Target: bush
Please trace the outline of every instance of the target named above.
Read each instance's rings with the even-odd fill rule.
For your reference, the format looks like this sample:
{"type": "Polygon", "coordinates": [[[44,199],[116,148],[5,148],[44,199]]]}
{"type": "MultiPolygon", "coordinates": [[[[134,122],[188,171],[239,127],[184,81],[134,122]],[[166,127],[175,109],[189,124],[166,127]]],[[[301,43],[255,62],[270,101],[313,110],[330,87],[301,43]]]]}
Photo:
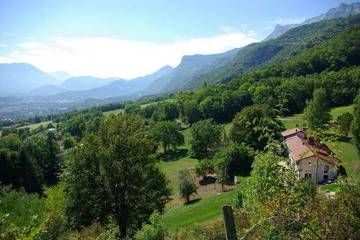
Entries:
{"type": "Polygon", "coordinates": [[[214,173],[214,162],[211,160],[207,159],[205,160],[201,160],[196,164],[195,171],[198,176],[202,176],[205,177],[206,175],[214,173]]]}
{"type": "Polygon", "coordinates": [[[135,235],[135,239],[138,240],[164,240],[165,238],[168,234],[167,228],[165,224],[162,220],[160,214],[156,211],[151,215],[150,220],[150,224],[146,224],[142,226],[141,230],[138,231],[135,235]]]}
{"type": "Polygon", "coordinates": [[[194,193],[196,193],[196,185],[191,175],[190,171],[186,169],[187,170],[181,170],[179,173],[180,184],[179,188],[180,192],[180,196],[186,200],[186,203],[189,203],[190,199],[190,196],[194,193]]]}

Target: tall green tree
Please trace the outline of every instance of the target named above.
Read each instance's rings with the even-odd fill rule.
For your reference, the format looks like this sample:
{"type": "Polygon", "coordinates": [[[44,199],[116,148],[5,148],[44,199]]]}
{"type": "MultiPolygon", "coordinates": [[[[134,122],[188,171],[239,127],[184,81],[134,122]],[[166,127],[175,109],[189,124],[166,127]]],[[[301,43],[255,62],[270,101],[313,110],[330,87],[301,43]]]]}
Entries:
{"type": "Polygon", "coordinates": [[[238,144],[244,143],[252,147],[257,150],[263,150],[266,145],[273,140],[280,139],[280,132],[284,129],[283,125],[279,121],[275,119],[274,114],[268,108],[263,105],[251,105],[253,106],[246,107],[239,113],[235,116],[232,127],[230,131],[230,136],[232,141],[238,144]]]}
{"type": "Polygon", "coordinates": [[[97,133],[86,136],[70,158],[67,170],[68,174],[66,178],[69,201],[67,212],[71,225],[77,227],[89,225],[94,221],[106,222],[109,216],[113,217],[120,231],[121,238],[131,235],[135,229],[141,226],[149,217],[154,210],[162,211],[170,194],[165,176],[155,165],[155,160],[149,157],[152,151],[152,144],[146,137],[143,120],[139,117],[132,115],[120,115],[104,120],[97,133]]]}
{"type": "Polygon", "coordinates": [[[339,127],[340,132],[345,135],[347,136],[351,128],[351,124],[353,119],[353,115],[350,113],[343,113],[337,117],[337,123],[339,127]]]}
{"type": "Polygon", "coordinates": [[[354,108],[353,117],[354,117],[352,122],[351,131],[354,137],[354,141],[359,151],[360,151],[360,95],[359,93],[354,102],[354,108]]]}
{"type": "Polygon", "coordinates": [[[222,131],[220,127],[214,123],[214,121],[210,119],[205,120],[199,121],[194,124],[193,125],[191,129],[192,136],[191,143],[191,147],[192,153],[195,158],[200,159],[208,157],[208,153],[209,149],[213,147],[217,144],[221,142],[221,131],[222,131]]]}
{"type": "Polygon", "coordinates": [[[252,150],[243,143],[239,145],[233,144],[227,148],[227,150],[225,154],[225,160],[227,171],[228,177],[232,178],[237,175],[248,176],[250,173],[252,164],[254,159],[253,155],[252,150]]]}
{"type": "Polygon", "coordinates": [[[172,121],[176,119],[179,115],[179,112],[177,104],[173,102],[164,102],[159,104],[158,105],[158,106],[154,113],[153,112],[153,117],[155,121],[172,121]]]}
{"type": "Polygon", "coordinates": [[[199,105],[196,101],[192,100],[193,101],[188,101],[185,103],[184,104],[184,116],[186,120],[189,124],[192,124],[196,122],[201,120],[203,116],[202,117],[202,113],[200,110],[199,105]]]}
{"type": "Polygon", "coordinates": [[[175,122],[171,121],[164,121],[156,123],[156,124],[151,131],[151,136],[155,141],[160,143],[163,147],[164,151],[164,153],[167,153],[168,147],[170,146],[174,148],[184,143],[184,137],[182,133],[180,132],[178,127],[175,122]]]}
{"type": "Polygon", "coordinates": [[[320,88],[315,90],[313,96],[313,100],[309,101],[304,111],[304,119],[308,126],[313,129],[321,127],[322,125],[326,123],[331,119],[330,112],[328,97],[326,93],[325,89],[320,88]]]}
{"type": "Polygon", "coordinates": [[[186,170],[180,170],[179,173],[179,179],[180,181],[179,186],[180,196],[186,200],[186,204],[190,202],[190,196],[195,193],[196,193],[196,185],[194,180],[189,170],[185,169],[186,170]]]}

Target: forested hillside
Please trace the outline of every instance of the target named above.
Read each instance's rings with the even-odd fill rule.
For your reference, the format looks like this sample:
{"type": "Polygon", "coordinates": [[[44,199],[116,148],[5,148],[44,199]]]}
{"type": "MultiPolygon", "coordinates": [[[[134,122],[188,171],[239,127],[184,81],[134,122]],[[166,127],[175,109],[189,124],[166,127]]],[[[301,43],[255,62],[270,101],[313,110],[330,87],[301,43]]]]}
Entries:
{"type": "Polygon", "coordinates": [[[208,84],[226,82],[240,74],[252,69],[265,65],[287,61],[289,57],[300,54],[316,45],[326,41],[334,37],[338,33],[350,28],[360,23],[360,15],[355,15],[354,17],[343,19],[339,19],[323,21],[302,26],[290,30],[277,39],[253,44],[243,48],[231,62],[223,67],[217,68],[201,76],[195,78],[187,84],[185,88],[196,87],[200,86],[206,81],[208,84]]]}

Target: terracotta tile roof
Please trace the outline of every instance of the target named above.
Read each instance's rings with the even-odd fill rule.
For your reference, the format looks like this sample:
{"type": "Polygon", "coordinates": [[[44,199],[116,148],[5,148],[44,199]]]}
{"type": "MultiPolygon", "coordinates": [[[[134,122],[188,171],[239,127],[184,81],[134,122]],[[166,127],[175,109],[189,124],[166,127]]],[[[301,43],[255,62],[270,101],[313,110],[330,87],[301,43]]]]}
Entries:
{"type": "Polygon", "coordinates": [[[333,152],[325,145],[321,144],[312,138],[307,138],[304,133],[302,129],[298,128],[293,129],[282,132],[282,136],[284,137],[285,143],[288,149],[290,154],[293,161],[298,162],[309,157],[316,156],[320,159],[327,162],[327,163],[335,165],[339,162],[339,160],[329,155],[333,152]]]}
{"type": "Polygon", "coordinates": [[[288,137],[285,141],[285,143],[290,153],[293,160],[297,162],[298,161],[315,155],[311,150],[302,140],[299,136],[295,135],[296,136],[288,137]]]}

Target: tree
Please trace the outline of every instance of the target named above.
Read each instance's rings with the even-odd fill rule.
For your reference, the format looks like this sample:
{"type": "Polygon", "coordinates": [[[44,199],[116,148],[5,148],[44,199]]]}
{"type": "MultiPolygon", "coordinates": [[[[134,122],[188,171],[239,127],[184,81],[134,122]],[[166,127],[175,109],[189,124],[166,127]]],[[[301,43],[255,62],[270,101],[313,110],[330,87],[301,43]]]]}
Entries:
{"type": "Polygon", "coordinates": [[[78,114],[68,120],[64,122],[62,127],[64,131],[65,132],[69,133],[73,136],[80,138],[82,137],[86,129],[86,121],[83,115],[82,114],[78,114]]]}
{"type": "Polygon", "coordinates": [[[220,98],[211,96],[207,96],[203,101],[201,101],[199,108],[203,115],[205,119],[211,118],[217,121],[217,122],[221,121],[223,110],[220,98]]]}
{"type": "Polygon", "coordinates": [[[150,220],[150,224],[147,224],[143,225],[141,229],[136,233],[135,238],[137,240],[165,240],[166,236],[168,235],[168,231],[166,225],[162,219],[161,220],[161,215],[156,211],[151,215],[150,220]]]}
{"type": "Polygon", "coordinates": [[[0,148],[6,148],[12,151],[18,151],[20,147],[21,143],[21,139],[19,138],[17,134],[13,133],[12,133],[10,134],[9,134],[0,138],[0,148]]]}
{"type": "Polygon", "coordinates": [[[199,121],[192,125],[191,131],[192,135],[191,146],[192,153],[194,157],[200,159],[204,158],[208,156],[208,150],[213,147],[221,141],[221,128],[214,123],[212,119],[208,119],[206,120],[199,121]]]}
{"type": "Polygon", "coordinates": [[[360,95],[359,93],[354,102],[354,107],[353,118],[354,116],[352,123],[351,130],[354,137],[354,142],[360,152],[360,95]]]}
{"type": "Polygon", "coordinates": [[[353,115],[350,113],[343,113],[337,117],[337,123],[339,127],[340,132],[345,135],[347,136],[350,130],[352,121],[353,119],[353,115]]]}
{"type": "Polygon", "coordinates": [[[280,134],[284,127],[280,121],[276,120],[272,112],[263,105],[255,105],[246,107],[239,113],[235,116],[232,127],[230,131],[230,137],[232,141],[238,144],[244,143],[252,147],[256,150],[263,150],[266,145],[273,140],[280,139],[280,134]]]}
{"type": "Polygon", "coordinates": [[[189,124],[192,124],[196,122],[201,120],[202,118],[202,114],[199,108],[199,104],[195,101],[187,101],[189,102],[184,103],[184,115],[186,119],[189,124]]]}
{"type": "Polygon", "coordinates": [[[168,147],[170,146],[174,148],[184,143],[184,138],[183,134],[179,131],[178,127],[175,122],[167,121],[161,121],[163,122],[158,122],[154,127],[151,132],[151,137],[157,142],[161,143],[164,149],[164,153],[167,153],[168,147]]]}
{"type": "Polygon", "coordinates": [[[177,106],[176,103],[170,102],[165,102],[158,104],[158,107],[156,111],[154,112],[153,117],[155,121],[172,121],[176,119],[179,115],[179,111],[177,106]]]}
{"type": "Polygon", "coordinates": [[[190,202],[190,196],[195,193],[197,192],[196,189],[196,185],[191,174],[189,170],[185,169],[186,170],[180,170],[179,173],[179,179],[180,181],[179,186],[180,196],[186,200],[186,204],[190,202]]]}
{"type": "Polygon", "coordinates": [[[121,237],[124,238],[148,219],[154,210],[162,211],[170,194],[165,177],[155,164],[155,160],[149,157],[152,151],[152,144],[146,137],[143,119],[134,115],[118,115],[103,121],[97,134],[88,134],[71,155],[66,171],[68,172],[66,179],[69,202],[67,210],[70,225],[78,228],[89,225],[95,221],[106,222],[111,215],[119,228],[121,237]]]}
{"type": "Polygon", "coordinates": [[[139,104],[133,103],[129,102],[131,103],[128,103],[126,104],[124,109],[125,113],[138,114],[141,110],[141,108],[139,104]]]}
{"type": "Polygon", "coordinates": [[[69,134],[64,134],[64,139],[63,143],[64,149],[68,149],[74,147],[76,143],[76,140],[69,134]]]}
{"type": "Polygon", "coordinates": [[[223,92],[221,98],[222,102],[223,114],[223,120],[227,121],[231,121],[237,112],[241,111],[245,106],[251,105],[252,101],[251,102],[251,97],[249,93],[244,91],[236,91],[232,92],[228,90],[223,92]]]}
{"type": "Polygon", "coordinates": [[[233,144],[227,148],[227,150],[225,154],[225,159],[228,177],[232,178],[237,175],[248,176],[250,173],[253,160],[253,154],[251,150],[243,143],[239,145],[235,144],[233,144]]]}
{"type": "Polygon", "coordinates": [[[327,96],[325,90],[321,88],[314,90],[314,96],[313,100],[309,101],[304,111],[304,119],[308,126],[313,129],[321,127],[324,124],[328,122],[331,118],[329,110],[329,104],[327,96]]]}
{"type": "Polygon", "coordinates": [[[157,108],[158,107],[157,104],[150,104],[144,107],[140,110],[140,115],[147,119],[150,119],[153,115],[157,108]]]}

